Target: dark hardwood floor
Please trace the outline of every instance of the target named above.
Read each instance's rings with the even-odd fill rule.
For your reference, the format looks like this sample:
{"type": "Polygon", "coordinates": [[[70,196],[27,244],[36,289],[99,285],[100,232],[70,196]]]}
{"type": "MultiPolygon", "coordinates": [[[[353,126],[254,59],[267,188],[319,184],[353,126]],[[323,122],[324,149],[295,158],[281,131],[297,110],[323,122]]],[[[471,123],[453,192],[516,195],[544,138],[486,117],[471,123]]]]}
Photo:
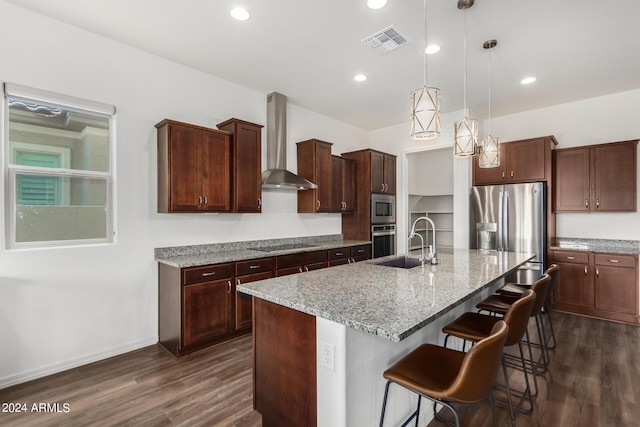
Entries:
{"type": "MultiPolygon", "coordinates": [[[[69,413],[0,413],[0,426],[160,426],[164,425],[257,427],[261,425],[261,416],[252,409],[252,372],[251,337],[246,337],[223,345],[178,359],[156,346],[150,347],[9,388],[0,390],[0,402],[26,403],[29,411],[34,403],[51,403],[70,404],[69,413]]],[[[551,353],[551,370],[538,379],[540,391],[535,401],[533,415],[519,415],[516,425],[524,427],[543,426],[599,426],[603,427],[640,426],[640,327],[603,321],[555,312],[554,316],[559,347],[551,353]]],[[[476,427],[493,426],[488,402],[478,404],[461,407],[462,425],[476,427]]],[[[498,404],[499,426],[509,426],[507,409],[498,404]]],[[[517,387],[522,374],[514,371],[510,377],[517,387]]],[[[428,426],[443,425],[434,421],[428,426]]]]}

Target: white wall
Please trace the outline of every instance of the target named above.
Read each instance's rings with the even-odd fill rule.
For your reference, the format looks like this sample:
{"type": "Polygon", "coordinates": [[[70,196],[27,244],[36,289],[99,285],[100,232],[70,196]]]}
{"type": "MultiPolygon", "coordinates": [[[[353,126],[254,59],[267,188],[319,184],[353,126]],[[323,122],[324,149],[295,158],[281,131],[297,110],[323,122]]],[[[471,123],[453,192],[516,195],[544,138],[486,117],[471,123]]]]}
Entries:
{"type": "MultiPolygon", "coordinates": [[[[153,125],[166,117],[209,127],[232,117],[265,124],[266,94],[256,92],[24,10],[0,0],[0,80],[115,105],[117,109],[116,214],[117,243],[110,245],[76,248],[12,251],[0,250],[0,388],[157,342],[157,267],[153,257],[154,247],[341,233],[340,214],[298,215],[296,193],[271,190],[263,193],[263,214],[178,215],[156,213],[156,132],[153,125]]],[[[288,161],[290,170],[296,170],[296,141],[314,137],[334,142],[334,153],[367,147],[367,132],[290,104],[288,114],[288,161]]]]}
{"type": "MultiPolygon", "coordinates": [[[[640,106],[640,89],[550,107],[492,119],[492,130],[503,142],[546,135],[554,135],[558,141],[558,149],[563,148],[635,139],[640,138],[640,122],[637,117],[640,106]]],[[[557,226],[557,236],[562,237],[597,238],[631,240],[640,240],[640,213],[560,213],[556,214],[557,226]]],[[[640,168],[638,168],[638,178],[640,181],[640,168]]]]}

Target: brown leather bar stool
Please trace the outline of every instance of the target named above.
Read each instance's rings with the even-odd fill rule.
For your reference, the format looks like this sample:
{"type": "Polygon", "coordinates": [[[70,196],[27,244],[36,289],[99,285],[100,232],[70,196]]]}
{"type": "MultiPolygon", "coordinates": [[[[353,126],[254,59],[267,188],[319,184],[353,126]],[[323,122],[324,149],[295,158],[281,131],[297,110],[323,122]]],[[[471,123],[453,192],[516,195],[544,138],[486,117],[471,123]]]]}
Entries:
{"type": "Polygon", "coordinates": [[[460,426],[459,416],[451,404],[456,402],[463,403],[472,403],[481,401],[488,393],[495,426],[496,420],[492,389],[501,359],[502,352],[508,333],[508,327],[505,321],[497,321],[489,336],[479,341],[466,353],[431,344],[423,344],[404,357],[383,373],[383,377],[387,379],[379,427],[383,426],[389,387],[393,382],[419,395],[417,410],[401,425],[405,426],[415,417],[417,427],[419,415],[421,398],[424,397],[434,402],[434,414],[440,419],[435,412],[436,403],[448,408],[453,412],[456,426],[460,426]]]}
{"type": "MultiPolygon", "coordinates": [[[[540,320],[542,308],[547,297],[551,279],[549,275],[545,274],[533,284],[531,288],[536,294],[536,299],[530,317],[534,317],[539,340],[538,343],[532,343],[527,328],[525,335],[529,349],[531,368],[533,372],[542,373],[546,372],[549,364],[549,357],[544,330],[542,329],[540,320]],[[537,346],[540,348],[542,361],[534,362],[531,346],[537,346]]],[[[504,314],[514,302],[518,300],[518,297],[495,294],[488,297],[476,305],[479,311],[487,311],[493,314],[504,314]]]]}
{"type": "MultiPolygon", "coordinates": [[[[525,380],[525,390],[521,392],[519,402],[514,406],[512,396],[513,391],[509,384],[507,369],[507,363],[504,352],[501,359],[507,396],[507,403],[509,407],[511,423],[514,427],[516,418],[519,413],[533,413],[533,399],[528,376],[522,344],[523,337],[527,328],[530,315],[536,300],[536,293],[531,290],[525,290],[521,297],[508,308],[503,318],[478,313],[466,312],[441,330],[446,334],[444,344],[446,348],[449,336],[454,336],[467,341],[477,342],[487,337],[496,323],[504,320],[510,329],[504,347],[509,347],[517,344],[519,349],[521,367],[525,380]],[[521,407],[527,398],[530,407],[526,409],[521,407]]],[[[533,373],[534,383],[536,380],[533,373]]]]}
{"type": "MultiPolygon", "coordinates": [[[[545,271],[545,274],[548,274],[551,278],[551,282],[544,305],[544,311],[548,318],[551,334],[547,341],[552,341],[552,345],[547,342],[547,349],[555,349],[556,345],[556,341],[551,306],[551,298],[553,294],[553,290],[557,287],[559,266],[555,264],[551,264],[545,271]]],[[[498,294],[514,296],[520,296],[525,289],[531,289],[532,284],[512,283],[508,283],[497,291],[498,294]]]]}

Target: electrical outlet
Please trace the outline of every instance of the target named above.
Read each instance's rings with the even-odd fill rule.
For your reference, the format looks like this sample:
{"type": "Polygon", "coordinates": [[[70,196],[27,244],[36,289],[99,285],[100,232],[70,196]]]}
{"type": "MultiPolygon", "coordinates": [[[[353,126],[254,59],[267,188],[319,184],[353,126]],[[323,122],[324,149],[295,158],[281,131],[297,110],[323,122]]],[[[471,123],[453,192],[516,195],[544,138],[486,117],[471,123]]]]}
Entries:
{"type": "Polygon", "coordinates": [[[335,348],[334,344],[332,344],[322,341],[321,344],[321,349],[320,353],[321,361],[321,366],[331,371],[335,371],[335,348]]]}

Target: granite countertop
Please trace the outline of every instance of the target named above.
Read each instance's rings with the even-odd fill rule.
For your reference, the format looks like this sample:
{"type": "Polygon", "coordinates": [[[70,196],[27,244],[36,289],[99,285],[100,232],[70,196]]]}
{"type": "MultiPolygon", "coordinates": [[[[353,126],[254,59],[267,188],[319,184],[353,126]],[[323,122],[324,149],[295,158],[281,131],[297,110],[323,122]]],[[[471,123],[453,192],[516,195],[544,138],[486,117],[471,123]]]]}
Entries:
{"type": "Polygon", "coordinates": [[[404,269],[375,265],[380,262],[397,256],[388,257],[249,283],[237,287],[238,291],[287,307],[395,341],[401,341],[502,277],[511,270],[532,258],[533,254],[459,249],[439,251],[439,265],[404,269]]]}
{"type": "Polygon", "coordinates": [[[344,240],[341,235],[322,236],[251,241],[203,245],[157,248],[155,250],[155,261],[179,268],[239,261],[283,255],[288,254],[362,245],[372,243],[368,241],[344,240]],[[290,246],[285,249],[281,249],[282,246],[290,246]]]}
{"type": "Polygon", "coordinates": [[[640,241],[628,240],[594,239],[556,237],[550,247],[553,250],[587,251],[591,252],[614,253],[623,254],[640,255],[640,241]]]}

